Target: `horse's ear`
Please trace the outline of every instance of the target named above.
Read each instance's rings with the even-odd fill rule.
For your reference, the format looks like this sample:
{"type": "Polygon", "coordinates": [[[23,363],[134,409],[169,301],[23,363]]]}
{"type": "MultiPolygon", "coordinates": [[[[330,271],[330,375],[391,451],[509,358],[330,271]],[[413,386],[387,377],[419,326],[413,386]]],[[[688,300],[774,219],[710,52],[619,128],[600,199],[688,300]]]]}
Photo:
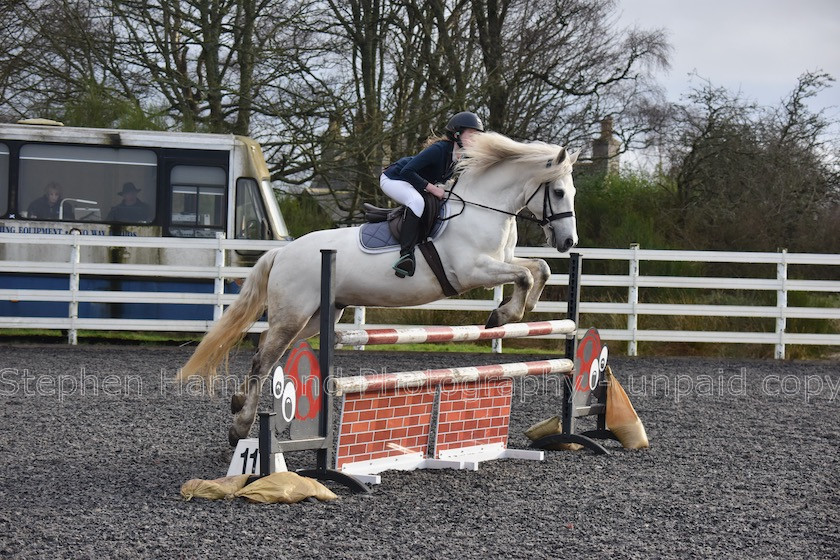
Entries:
{"type": "Polygon", "coordinates": [[[580,153],[580,149],[570,154],[569,159],[570,164],[574,164],[577,160],[580,153]]]}
{"type": "Polygon", "coordinates": [[[567,151],[564,146],[564,148],[561,148],[555,161],[556,165],[562,163],[565,159],[567,155],[567,151]]]}

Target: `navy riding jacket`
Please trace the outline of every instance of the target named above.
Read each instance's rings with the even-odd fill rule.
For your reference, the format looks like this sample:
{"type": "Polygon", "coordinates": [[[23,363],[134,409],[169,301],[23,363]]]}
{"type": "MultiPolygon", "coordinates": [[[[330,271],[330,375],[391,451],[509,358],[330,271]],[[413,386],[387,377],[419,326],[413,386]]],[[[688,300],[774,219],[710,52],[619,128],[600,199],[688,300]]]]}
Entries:
{"type": "Polygon", "coordinates": [[[454,163],[452,158],[454,142],[449,140],[441,140],[429,146],[416,155],[402,158],[384,170],[384,174],[391,179],[398,179],[408,182],[418,191],[423,193],[428,183],[434,184],[444,182],[452,176],[454,169],[454,163]]]}

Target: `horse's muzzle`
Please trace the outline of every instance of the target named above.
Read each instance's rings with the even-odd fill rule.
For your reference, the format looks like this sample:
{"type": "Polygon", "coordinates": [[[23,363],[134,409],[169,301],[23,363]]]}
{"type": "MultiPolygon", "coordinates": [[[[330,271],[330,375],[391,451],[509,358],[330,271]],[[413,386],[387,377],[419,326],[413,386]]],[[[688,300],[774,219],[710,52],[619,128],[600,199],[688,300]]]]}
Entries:
{"type": "Polygon", "coordinates": [[[558,237],[554,228],[550,226],[546,227],[547,241],[549,245],[555,247],[559,252],[563,253],[567,252],[577,244],[573,236],[567,236],[569,235],[558,237]]]}
{"type": "Polygon", "coordinates": [[[567,252],[576,245],[575,240],[571,237],[566,237],[560,244],[555,245],[559,252],[567,252]]]}

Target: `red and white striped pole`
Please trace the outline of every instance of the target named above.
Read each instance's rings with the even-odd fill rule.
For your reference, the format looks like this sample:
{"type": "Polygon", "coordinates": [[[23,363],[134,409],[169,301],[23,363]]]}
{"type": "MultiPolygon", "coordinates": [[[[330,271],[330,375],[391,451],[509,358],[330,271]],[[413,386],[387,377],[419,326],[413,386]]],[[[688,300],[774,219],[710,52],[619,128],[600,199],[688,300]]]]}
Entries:
{"type": "Polygon", "coordinates": [[[488,329],[481,326],[457,326],[449,327],[443,326],[357,330],[336,331],[336,343],[344,345],[372,345],[441,342],[457,342],[527,337],[557,334],[571,334],[575,332],[575,322],[566,319],[548,321],[521,323],[513,323],[488,329]]]}
{"type": "Polygon", "coordinates": [[[394,389],[415,388],[448,383],[473,383],[493,380],[560,373],[571,373],[574,369],[574,361],[564,358],[537,361],[451,368],[417,371],[389,373],[333,378],[328,389],[335,395],[394,389]]]}

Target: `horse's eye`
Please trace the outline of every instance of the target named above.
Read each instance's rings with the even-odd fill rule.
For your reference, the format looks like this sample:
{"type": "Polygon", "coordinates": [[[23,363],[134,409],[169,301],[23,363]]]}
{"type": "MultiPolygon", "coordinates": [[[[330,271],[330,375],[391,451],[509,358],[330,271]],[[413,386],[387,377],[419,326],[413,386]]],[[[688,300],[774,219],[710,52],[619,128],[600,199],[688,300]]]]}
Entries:
{"type": "Polygon", "coordinates": [[[562,190],[559,190],[555,191],[556,196],[561,199],[564,198],[565,193],[566,192],[562,190]]]}

